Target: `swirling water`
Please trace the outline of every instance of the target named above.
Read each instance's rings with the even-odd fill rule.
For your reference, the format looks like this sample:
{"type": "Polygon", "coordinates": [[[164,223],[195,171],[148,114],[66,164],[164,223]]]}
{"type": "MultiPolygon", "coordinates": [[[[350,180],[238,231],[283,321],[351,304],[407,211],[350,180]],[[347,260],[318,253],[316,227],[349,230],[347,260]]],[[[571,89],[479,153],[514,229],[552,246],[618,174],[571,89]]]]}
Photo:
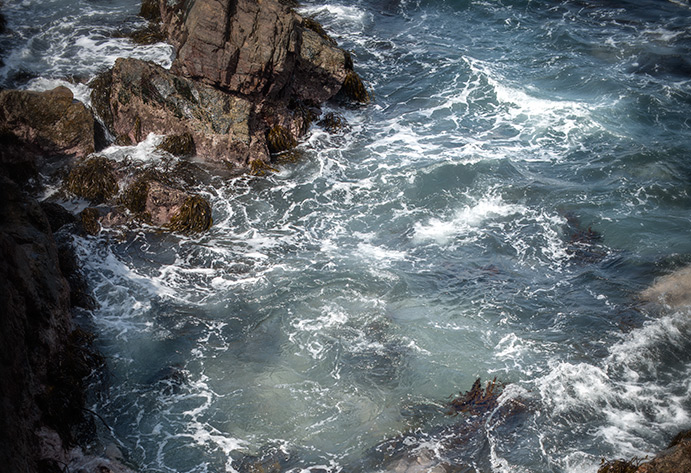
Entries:
{"type": "MultiPolygon", "coordinates": [[[[685,1],[367,0],[328,2],[309,0],[300,9],[321,21],[340,45],[353,51],[357,68],[374,93],[373,104],[359,108],[325,107],[346,116],[350,128],[331,136],[315,126],[301,146],[305,157],[268,177],[210,178],[198,188],[213,203],[215,223],[210,232],[196,239],[151,232],[75,240],[100,307],[90,318],[110,373],[92,407],[113,427],[102,436],[121,445],[132,464],[147,472],[217,472],[241,470],[250,458],[281,462],[285,471],[394,471],[387,459],[407,449],[427,461],[419,471],[438,462],[456,464],[455,471],[594,472],[602,457],[643,456],[662,448],[676,431],[691,426],[691,325],[688,310],[654,311],[638,302],[635,295],[660,275],[691,260],[691,162],[691,8],[685,1]],[[502,402],[513,399],[524,408],[507,420],[491,415],[476,426],[468,419],[443,415],[449,396],[468,389],[477,377],[506,382],[502,402]]],[[[136,0],[48,1],[24,0],[3,6],[11,33],[0,39],[5,63],[0,76],[6,86],[51,87],[67,76],[89,77],[125,54],[170,65],[172,50],[164,44],[142,47],[113,37],[113,31],[141,26],[136,0]]],[[[154,135],[137,147],[112,147],[105,152],[115,159],[157,160],[154,135]]],[[[89,98],[85,86],[71,85],[78,97],[89,98]]]]}

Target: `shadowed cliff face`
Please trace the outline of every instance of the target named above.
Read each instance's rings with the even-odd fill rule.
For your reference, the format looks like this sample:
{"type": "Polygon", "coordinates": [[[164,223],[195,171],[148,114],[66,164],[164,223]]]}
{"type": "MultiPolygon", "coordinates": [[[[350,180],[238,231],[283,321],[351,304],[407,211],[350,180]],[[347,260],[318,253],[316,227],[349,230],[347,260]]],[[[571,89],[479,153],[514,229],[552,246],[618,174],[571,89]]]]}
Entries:
{"type": "Polygon", "coordinates": [[[0,385],[0,400],[3,414],[0,418],[0,461],[5,471],[37,471],[38,445],[34,433],[47,413],[38,406],[38,401],[48,395],[50,374],[65,347],[71,327],[69,287],[59,268],[58,252],[46,217],[37,202],[25,198],[13,182],[0,175],[0,314],[0,376],[3,381],[0,385]]]}

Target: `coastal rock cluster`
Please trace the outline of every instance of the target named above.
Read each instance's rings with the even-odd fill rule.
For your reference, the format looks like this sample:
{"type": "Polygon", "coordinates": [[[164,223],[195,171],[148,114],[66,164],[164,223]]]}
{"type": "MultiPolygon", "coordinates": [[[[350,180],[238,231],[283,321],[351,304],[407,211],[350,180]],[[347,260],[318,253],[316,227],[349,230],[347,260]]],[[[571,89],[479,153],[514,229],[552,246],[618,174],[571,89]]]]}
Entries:
{"type": "MultiPolygon", "coordinates": [[[[315,20],[300,17],[290,5],[274,0],[190,0],[178,2],[159,1],[143,3],[142,13],[153,21],[148,29],[167,38],[178,48],[172,71],[148,62],[122,58],[92,81],[92,109],[77,100],[66,86],[47,91],[0,90],[0,315],[0,405],[0,461],[3,471],[30,472],[41,471],[130,472],[116,457],[104,458],[87,455],[75,446],[79,432],[93,430],[93,419],[85,413],[85,378],[99,367],[100,359],[89,347],[90,336],[74,325],[72,317],[76,307],[94,307],[69,243],[69,233],[97,234],[103,226],[144,224],[185,234],[202,232],[212,225],[212,210],[208,200],[191,190],[205,171],[200,166],[239,172],[268,170],[274,155],[294,146],[320,112],[320,104],[340,94],[348,101],[365,102],[370,99],[354,69],[350,55],[336,45],[315,20]],[[98,153],[110,143],[137,144],[151,133],[165,135],[156,149],[164,158],[162,166],[134,166],[128,162],[118,162],[98,153]],[[82,198],[91,205],[75,216],[56,202],[38,202],[35,198],[44,180],[59,184],[63,196],[82,198]]],[[[0,32],[4,31],[4,18],[0,15],[0,32]]]]}
{"type": "MultiPolygon", "coordinates": [[[[141,14],[152,21],[145,30],[171,42],[177,50],[171,69],[138,59],[122,58],[91,81],[91,108],[77,101],[66,86],[45,92],[7,90],[0,92],[0,160],[7,174],[16,180],[37,182],[38,175],[66,175],[61,189],[98,207],[81,214],[87,233],[97,233],[101,227],[143,223],[182,233],[195,233],[207,230],[212,224],[210,202],[189,189],[195,184],[178,178],[172,168],[143,171],[97,155],[107,144],[136,145],[152,134],[165,136],[165,143],[178,142],[178,146],[159,146],[159,151],[174,156],[178,162],[194,162],[217,172],[264,174],[280,154],[297,145],[299,139],[319,116],[321,103],[334,98],[352,103],[367,103],[369,95],[354,69],[350,54],[338,47],[315,20],[298,15],[290,3],[273,0],[258,2],[247,0],[234,1],[190,0],[183,2],[145,0],[141,14]]],[[[324,121],[326,129],[335,132],[336,128],[324,121]]]]}

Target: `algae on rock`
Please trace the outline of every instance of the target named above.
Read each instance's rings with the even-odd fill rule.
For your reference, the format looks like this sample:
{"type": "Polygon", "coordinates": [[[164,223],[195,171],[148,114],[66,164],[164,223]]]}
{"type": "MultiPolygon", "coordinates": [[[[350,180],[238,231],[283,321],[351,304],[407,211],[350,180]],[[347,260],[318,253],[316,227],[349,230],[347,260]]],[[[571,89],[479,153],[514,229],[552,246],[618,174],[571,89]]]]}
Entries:
{"type": "Polygon", "coordinates": [[[194,195],[187,198],[180,209],[171,219],[169,227],[172,231],[178,232],[184,234],[191,234],[204,232],[210,228],[213,222],[211,212],[211,205],[206,199],[198,195],[194,195]]]}
{"type": "Polygon", "coordinates": [[[279,125],[276,125],[267,131],[266,138],[267,146],[271,154],[276,154],[290,149],[296,146],[297,142],[291,133],[285,128],[279,125]]]}
{"type": "Polygon", "coordinates": [[[102,156],[95,156],[76,166],[71,170],[65,181],[65,186],[68,191],[76,195],[87,199],[95,203],[104,203],[118,193],[118,185],[114,170],[114,162],[102,156]]]}

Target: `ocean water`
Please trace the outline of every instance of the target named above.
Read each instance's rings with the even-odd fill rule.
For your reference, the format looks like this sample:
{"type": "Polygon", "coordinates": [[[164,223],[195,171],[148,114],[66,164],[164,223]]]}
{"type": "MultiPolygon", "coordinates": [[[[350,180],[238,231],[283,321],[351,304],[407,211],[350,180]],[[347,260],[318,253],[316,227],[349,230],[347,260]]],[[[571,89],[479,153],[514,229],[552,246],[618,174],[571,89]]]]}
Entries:
{"type": "MultiPolygon", "coordinates": [[[[91,406],[111,428],[101,428],[102,442],[119,444],[129,463],[144,472],[213,472],[258,471],[335,472],[431,471],[437,464],[453,472],[595,472],[602,458],[645,456],[664,448],[676,431],[691,427],[691,317],[688,309],[662,309],[643,304],[636,296],[657,278],[691,261],[691,6],[687,1],[521,0],[362,0],[329,2],[309,0],[299,10],[318,19],[352,56],[375,99],[366,107],[325,106],[348,119],[348,128],[333,136],[314,126],[300,146],[304,158],[267,177],[209,177],[196,188],[213,204],[214,225],[208,233],[192,238],[146,231],[74,239],[100,309],[81,316],[97,335],[96,343],[107,359],[108,374],[95,387],[91,406]],[[504,385],[498,409],[482,417],[445,415],[450,397],[494,378],[504,385]]],[[[113,34],[142,26],[136,0],[5,1],[9,34],[0,38],[3,61],[0,80],[3,86],[42,89],[65,83],[88,103],[88,88],[73,78],[88,79],[123,55],[170,65],[173,52],[168,45],[137,46],[113,34]]],[[[136,147],[112,147],[103,152],[112,158],[155,163],[163,159],[154,149],[159,137],[153,135],[136,147]]]]}

